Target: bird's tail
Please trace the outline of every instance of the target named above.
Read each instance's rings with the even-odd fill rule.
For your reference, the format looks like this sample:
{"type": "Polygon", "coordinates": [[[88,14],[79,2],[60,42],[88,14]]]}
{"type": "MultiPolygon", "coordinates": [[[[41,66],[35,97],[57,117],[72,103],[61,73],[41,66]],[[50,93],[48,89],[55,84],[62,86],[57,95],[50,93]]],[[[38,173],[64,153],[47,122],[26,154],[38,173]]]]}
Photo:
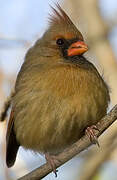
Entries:
{"type": "Polygon", "coordinates": [[[9,95],[5,103],[4,104],[3,110],[2,111],[0,115],[0,121],[4,121],[6,119],[8,110],[10,107],[12,98],[14,94],[14,91],[12,91],[10,95],[10,97],[9,95]]]}

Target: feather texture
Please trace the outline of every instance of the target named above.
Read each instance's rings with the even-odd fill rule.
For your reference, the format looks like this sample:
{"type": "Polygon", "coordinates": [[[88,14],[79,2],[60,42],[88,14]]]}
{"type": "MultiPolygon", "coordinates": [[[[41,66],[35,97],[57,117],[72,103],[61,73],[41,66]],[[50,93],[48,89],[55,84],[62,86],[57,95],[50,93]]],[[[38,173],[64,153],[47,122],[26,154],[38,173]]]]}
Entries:
{"type": "Polygon", "coordinates": [[[93,64],[86,60],[81,54],[69,57],[67,53],[68,48],[73,44],[79,41],[81,46],[75,48],[81,48],[82,44],[85,46],[82,34],[77,29],[70,19],[57,3],[57,10],[53,8],[54,14],[51,18],[50,26],[41,39],[37,41],[35,45],[27,52],[25,59],[17,78],[15,88],[15,93],[12,99],[12,110],[7,132],[7,165],[11,166],[14,164],[19,145],[23,146],[24,148],[31,149],[37,152],[54,154],[58,153],[79,139],[83,134],[85,128],[98,122],[106,113],[110,99],[108,87],[93,64]],[[64,46],[59,46],[57,43],[57,38],[61,38],[64,46]],[[63,56],[65,52],[67,56],[63,56]]]}
{"type": "Polygon", "coordinates": [[[52,23],[57,24],[59,23],[60,24],[64,24],[67,25],[65,24],[72,25],[73,25],[73,23],[66,13],[65,12],[60,6],[59,4],[56,4],[56,10],[55,8],[51,6],[51,8],[53,11],[53,15],[50,14],[49,19],[51,21],[49,21],[51,25],[51,23],[54,24],[52,23]]]}

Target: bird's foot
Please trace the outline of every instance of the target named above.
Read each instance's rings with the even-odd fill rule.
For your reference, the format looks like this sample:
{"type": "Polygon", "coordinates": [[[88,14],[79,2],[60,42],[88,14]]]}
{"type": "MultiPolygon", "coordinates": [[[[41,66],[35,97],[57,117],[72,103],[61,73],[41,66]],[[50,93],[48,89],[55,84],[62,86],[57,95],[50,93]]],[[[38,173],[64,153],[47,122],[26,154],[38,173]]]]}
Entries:
{"type": "Polygon", "coordinates": [[[99,130],[96,125],[92,125],[92,126],[86,128],[85,133],[88,137],[92,143],[97,144],[99,146],[100,146],[98,140],[98,139],[95,134],[95,131],[94,130],[100,131],[99,130]]]}
{"type": "Polygon", "coordinates": [[[55,177],[57,177],[57,174],[58,170],[56,168],[56,164],[59,160],[55,157],[57,156],[51,155],[48,153],[46,153],[45,156],[45,158],[48,163],[51,167],[54,173],[55,173],[55,177]]]}

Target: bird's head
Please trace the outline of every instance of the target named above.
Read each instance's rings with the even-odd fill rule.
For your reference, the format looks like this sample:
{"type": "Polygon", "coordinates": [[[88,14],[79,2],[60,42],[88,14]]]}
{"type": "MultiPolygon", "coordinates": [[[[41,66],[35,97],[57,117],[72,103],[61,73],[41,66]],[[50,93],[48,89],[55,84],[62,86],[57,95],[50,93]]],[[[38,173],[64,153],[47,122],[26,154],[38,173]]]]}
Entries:
{"type": "MultiPolygon", "coordinates": [[[[49,22],[49,28],[45,33],[42,38],[42,43],[45,48],[45,50],[49,49],[51,56],[52,54],[60,57],[64,57],[64,59],[68,59],[74,56],[80,56],[85,53],[88,49],[87,45],[85,43],[82,35],[78,29],[76,27],[71,20],[58,4],[57,5],[57,9],[56,9],[52,7],[53,13],[53,15],[50,15],[49,22]]],[[[46,52],[45,53],[46,55],[46,52]]],[[[48,53],[49,55],[49,52],[48,53]]]]}

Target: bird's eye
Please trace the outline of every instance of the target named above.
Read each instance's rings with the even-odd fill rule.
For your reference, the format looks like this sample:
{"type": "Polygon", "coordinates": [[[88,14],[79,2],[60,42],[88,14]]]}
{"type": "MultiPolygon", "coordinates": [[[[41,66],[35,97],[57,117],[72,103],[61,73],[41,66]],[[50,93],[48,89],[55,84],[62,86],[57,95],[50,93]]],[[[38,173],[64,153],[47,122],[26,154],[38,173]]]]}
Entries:
{"type": "Polygon", "coordinates": [[[64,44],[64,40],[62,39],[57,39],[56,43],[58,43],[56,44],[60,46],[64,44]]]}

